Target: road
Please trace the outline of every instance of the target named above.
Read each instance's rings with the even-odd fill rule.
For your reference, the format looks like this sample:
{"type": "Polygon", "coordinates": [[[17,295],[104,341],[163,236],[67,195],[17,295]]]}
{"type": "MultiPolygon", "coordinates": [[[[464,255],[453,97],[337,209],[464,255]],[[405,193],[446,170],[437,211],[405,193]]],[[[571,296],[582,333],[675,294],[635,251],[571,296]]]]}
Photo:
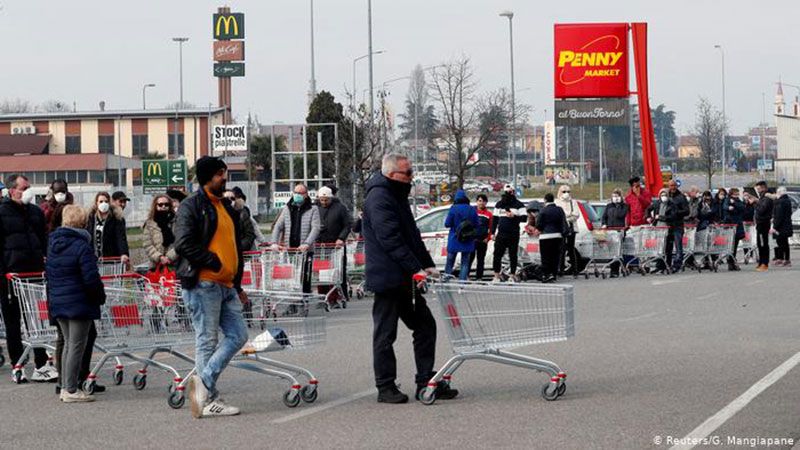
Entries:
{"type": "MultiPolygon", "coordinates": [[[[669,276],[632,276],[627,279],[575,281],[576,337],[566,342],[516,349],[521,353],[545,357],[558,363],[569,373],[567,393],[555,402],[544,401],[539,394],[545,375],[481,362],[467,363],[457,372],[453,383],[463,392],[458,399],[425,406],[415,402],[405,405],[377,404],[372,386],[370,300],[357,301],[328,315],[328,343],[317,348],[273,355],[312,368],[321,380],[318,402],[289,409],[279,399],[287,387],[283,382],[230,368],[219,383],[226,401],[242,408],[242,416],[224,419],[192,420],[187,408],[172,411],[166,404],[167,375],[151,372],[147,389],[137,392],[129,385],[135,368],[129,365],[123,386],[112,386],[92,404],[67,405],[58,403],[52,385],[12,385],[7,364],[0,369],[0,448],[218,448],[222,447],[369,448],[666,448],[685,437],[719,439],[725,449],[729,438],[800,438],[800,383],[798,326],[800,307],[797,301],[798,269],[776,269],[760,275],[750,265],[740,273],[684,274],[669,276]]],[[[403,329],[396,344],[402,390],[412,391],[413,367],[409,333],[403,329]]],[[[437,360],[442,363],[450,352],[441,321],[437,360]]]]}

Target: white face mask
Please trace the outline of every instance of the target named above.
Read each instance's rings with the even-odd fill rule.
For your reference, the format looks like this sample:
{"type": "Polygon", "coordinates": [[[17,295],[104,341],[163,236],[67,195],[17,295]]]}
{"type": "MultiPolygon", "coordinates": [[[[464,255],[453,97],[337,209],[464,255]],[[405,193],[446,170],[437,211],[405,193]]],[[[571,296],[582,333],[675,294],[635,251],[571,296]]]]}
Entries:
{"type": "Polygon", "coordinates": [[[561,198],[566,201],[570,199],[570,193],[566,192],[565,192],[561,194],[561,198]]]}
{"type": "Polygon", "coordinates": [[[617,196],[612,196],[612,202],[615,203],[620,203],[621,201],[621,197],[617,196]]]}
{"type": "Polygon", "coordinates": [[[668,200],[668,196],[664,195],[663,194],[660,198],[662,202],[666,202],[668,200]]]}
{"type": "Polygon", "coordinates": [[[67,198],[67,194],[65,193],[55,193],[54,195],[54,199],[59,203],[63,203],[65,202],[67,198]]]}
{"type": "Polygon", "coordinates": [[[26,189],[28,190],[24,191],[21,197],[21,200],[23,204],[30,204],[34,201],[35,196],[34,192],[30,189],[26,189]]]}
{"type": "Polygon", "coordinates": [[[110,207],[109,203],[105,202],[102,202],[98,204],[98,209],[101,213],[105,213],[109,211],[110,207]]]}

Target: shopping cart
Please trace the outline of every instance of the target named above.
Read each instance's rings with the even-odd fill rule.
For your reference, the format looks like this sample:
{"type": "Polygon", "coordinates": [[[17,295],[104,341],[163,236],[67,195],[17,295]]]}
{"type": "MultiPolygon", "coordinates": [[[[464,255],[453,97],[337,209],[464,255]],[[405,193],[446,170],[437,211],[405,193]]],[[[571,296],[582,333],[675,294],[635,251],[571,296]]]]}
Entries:
{"type": "Polygon", "coordinates": [[[657,264],[656,268],[663,268],[666,274],[671,272],[671,264],[666,261],[666,239],[669,231],[669,227],[663,226],[643,226],[636,228],[631,228],[628,232],[628,239],[623,247],[625,255],[629,255],[633,257],[626,266],[627,270],[633,261],[638,259],[639,271],[642,275],[646,274],[653,264],[657,264]]]}
{"type": "Polygon", "coordinates": [[[709,227],[708,254],[711,259],[711,267],[714,272],[717,272],[720,265],[728,262],[728,259],[733,257],[733,248],[735,236],[736,225],[719,224],[709,227]]]}
{"type": "Polygon", "coordinates": [[[237,368],[280,378],[289,382],[291,387],[283,396],[283,403],[289,407],[297,407],[301,400],[312,404],[318,397],[318,380],[310,371],[302,367],[265,357],[264,353],[307,348],[326,341],[326,303],[324,295],[270,291],[262,291],[249,296],[253,306],[253,316],[246,319],[250,338],[238,357],[233,360],[230,365],[237,368]],[[306,384],[301,384],[300,379],[308,380],[306,384]]]}
{"type": "Polygon", "coordinates": [[[306,260],[307,253],[296,249],[281,247],[276,250],[270,249],[266,249],[262,251],[261,260],[262,278],[263,289],[268,290],[298,292],[302,291],[303,285],[303,276],[304,264],[306,260]]]}
{"type": "Polygon", "coordinates": [[[757,236],[755,224],[752,222],[744,222],[744,238],[740,241],[739,248],[742,252],[742,260],[745,265],[749,264],[751,260],[757,259],[755,254],[757,250],[757,236]]]}
{"type": "Polygon", "coordinates": [[[242,288],[246,290],[260,290],[265,288],[264,252],[260,250],[256,250],[254,251],[247,251],[243,252],[243,269],[241,283],[242,288]]]}
{"type": "Polygon", "coordinates": [[[574,336],[574,306],[572,286],[527,284],[499,285],[481,282],[450,281],[432,282],[430,289],[437,298],[455,355],[443,365],[420,394],[420,400],[428,406],[436,401],[435,390],[440,382],[450,384],[454,372],[467,360],[483,360],[545,372],[550,376],[550,381],[543,386],[541,393],[546,400],[554,400],[564,394],[566,374],[553,362],[504,351],[509,348],[563,341],[574,336]]]}
{"type": "MultiPolygon", "coordinates": [[[[57,339],[57,331],[55,327],[51,326],[46,291],[46,285],[43,272],[36,273],[12,273],[6,274],[6,278],[19,304],[22,322],[23,342],[24,350],[18,361],[10,361],[13,365],[12,372],[12,378],[15,383],[20,383],[24,376],[24,366],[30,355],[36,349],[46,349],[51,355],[56,349],[50,344],[57,339]]],[[[48,360],[48,364],[52,364],[52,355],[48,360]]]]}
{"type": "MultiPolygon", "coordinates": [[[[181,386],[185,378],[176,367],[155,359],[156,354],[164,353],[174,356],[187,363],[194,363],[193,359],[179,351],[180,347],[194,345],[194,333],[187,310],[181,301],[179,284],[175,283],[168,286],[160,286],[152,283],[139,274],[122,274],[102,277],[106,295],[106,302],[101,308],[101,319],[97,322],[97,336],[96,347],[104,353],[90,372],[83,386],[84,391],[90,393],[94,391],[100,370],[113,357],[116,361],[113,377],[114,383],[118,385],[123,382],[123,366],[119,359],[124,358],[143,364],[132,381],[135,389],[142,390],[147,386],[148,367],[153,366],[173,375],[173,386],[181,386]]],[[[171,387],[169,401],[171,407],[173,401],[183,404],[183,388],[171,387]]]]}
{"type": "Polygon", "coordinates": [[[365,277],[366,259],[365,246],[365,242],[362,238],[354,240],[349,240],[346,245],[347,259],[347,275],[349,279],[349,285],[351,290],[350,297],[352,298],[354,293],[356,298],[361,299],[366,295],[365,277]]]}
{"type": "Polygon", "coordinates": [[[425,246],[431,256],[436,267],[443,267],[446,265],[447,253],[447,247],[448,235],[444,234],[445,235],[436,235],[423,238],[425,246]]]}
{"type": "Polygon", "coordinates": [[[623,276],[627,276],[627,270],[623,265],[622,247],[624,235],[624,228],[605,228],[603,229],[594,231],[585,238],[577,240],[575,245],[581,256],[589,259],[583,271],[584,277],[588,279],[590,273],[593,272],[596,277],[602,276],[604,280],[607,276],[607,272],[610,272],[613,265],[617,263],[623,276]]]}
{"type": "Polygon", "coordinates": [[[520,240],[520,246],[522,250],[529,260],[528,262],[537,264],[541,264],[541,258],[539,238],[538,235],[531,235],[524,233],[520,240]]]}
{"type": "Polygon", "coordinates": [[[695,248],[695,244],[697,233],[697,224],[684,224],[684,232],[682,241],[684,254],[681,270],[684,271],[687,267],[692,268],[696,268],[695,253],[694,255],[695,248]]]}
{"type": "Polygon", "coordinates": [[[120,274],[126,273],[128,264],[123,261],[121,257],[101,257],[98,261],[98,268],[101,276],[122,275],[120,274]]]}
{"type": "Polygon", "coordinates": [[[342,271],[344,263],[344,247],[338,246],[334,244],[316,244],[313,249],[311,265],[310,283],[313,290],[325,296],[325,300],[330,307],[336,306],[347,307],[346,297],[342,289],[343,276],[342,271]]]}

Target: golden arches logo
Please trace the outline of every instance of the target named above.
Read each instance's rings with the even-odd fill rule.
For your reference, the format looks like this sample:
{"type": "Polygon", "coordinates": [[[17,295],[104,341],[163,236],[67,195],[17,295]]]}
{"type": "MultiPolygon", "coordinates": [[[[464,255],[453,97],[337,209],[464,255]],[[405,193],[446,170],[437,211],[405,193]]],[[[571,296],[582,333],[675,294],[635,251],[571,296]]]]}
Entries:
{"type": "Polygon", "coordinates": [[[162,176],[162,168],[161,164],[155,163],[149,163],[148,167],[147,168],[147,176],[154,176],[152,175],[162,176]]]}
{"type": "Polygon", "coordinates": [[[220,36],[223,23],[225,28],[225,35],[231,35],[231,27],[233,30],[233,35],[239,35],[239,25],[237,20],[234,15],[220,15],[217,19],[215,27],[215,32],[216,36],[220,36]]]}

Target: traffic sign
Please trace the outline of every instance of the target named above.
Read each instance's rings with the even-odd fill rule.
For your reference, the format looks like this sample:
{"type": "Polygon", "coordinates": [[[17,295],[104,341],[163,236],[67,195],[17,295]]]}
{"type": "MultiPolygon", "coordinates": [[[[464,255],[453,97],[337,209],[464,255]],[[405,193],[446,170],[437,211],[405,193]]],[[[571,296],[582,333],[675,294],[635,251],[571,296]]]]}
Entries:
{"type": "Polygon", "coordinates": [[[679,189],[682,185],[682,180],[680,179],[676,179],[676,184],[679,189]]]}
{"type": "Polygon", "coordinates": [[[142,180],[143,190],[145,194],[156,194],[165,192],[169,187],[174,186],[185,187],[187,176],[187,168],[185,160],[181,159],[179,160],[142,160],[142,180]]]}

